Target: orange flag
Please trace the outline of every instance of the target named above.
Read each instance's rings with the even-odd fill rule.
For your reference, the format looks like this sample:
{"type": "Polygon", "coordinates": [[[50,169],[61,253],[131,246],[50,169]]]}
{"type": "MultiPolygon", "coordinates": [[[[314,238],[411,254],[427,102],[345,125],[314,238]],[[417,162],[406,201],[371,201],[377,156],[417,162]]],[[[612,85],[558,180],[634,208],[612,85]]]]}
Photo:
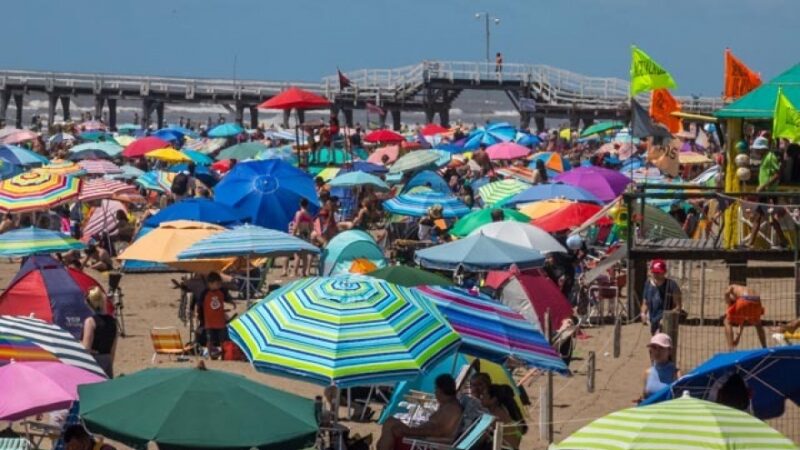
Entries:
{"type": "Polygon", "coordinates": [[[725,54],[725,67],[724,90],[724,95],[726,99],[736,99],[748,93],[762,84],[759,74],[749,69],[746,65],[733,55],[730,49],[726,49],[725,54]]]}
{"type": "Polygon", "coordinates": [[[652,91],[651,95],[650,112],[650,116],[658,122],[666,126],[671,133],[676,133],[680,131],[681,127],[681,119],[671,114],[672,112],[681,110],[680,104],[671,94],[667,89],[658,89],[652,91]]]}

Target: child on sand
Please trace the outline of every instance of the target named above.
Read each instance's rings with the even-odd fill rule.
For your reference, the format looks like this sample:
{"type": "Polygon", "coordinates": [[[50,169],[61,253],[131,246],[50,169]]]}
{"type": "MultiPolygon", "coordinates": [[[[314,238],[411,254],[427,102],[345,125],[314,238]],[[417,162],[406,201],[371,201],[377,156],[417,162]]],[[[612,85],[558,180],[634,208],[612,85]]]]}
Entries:
{"type": "Polygon", "coordinates": [[[209,353],[213,358],[221,353],[222,342],[227,341],[227,334],[226,330],[227,322],[227,317],[224,308],[224,303],[233,303],[226,291],[222,289],[222,279],[219,273],[215,272],[211,272],[207,277],[207,289],[201,294],[198,306],[198,321],[205,331],[207,348],[209,349],[209,353]]]}

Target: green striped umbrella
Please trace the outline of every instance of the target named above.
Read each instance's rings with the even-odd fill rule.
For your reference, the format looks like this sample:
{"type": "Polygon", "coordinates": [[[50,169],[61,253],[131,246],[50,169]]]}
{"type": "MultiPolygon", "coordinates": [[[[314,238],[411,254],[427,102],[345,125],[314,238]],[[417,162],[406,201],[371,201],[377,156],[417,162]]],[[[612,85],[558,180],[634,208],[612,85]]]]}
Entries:
{"type": "Polygon", "coordinates": [[[515,179],[506,179],[490,183],[489,183],[479,188],[479,194],[485,205],[489,206],[494,204],[505,198],[515,195],[531,187],[531,185],[515,179]]]}
{"type": "MultiPolygon", "coordinates": [[[[450,230],[450,234],[459,237],[463,237],[468,235],[482,226],[493,222],[491,215],[495,208],[485,208],[485,209],[474,211],[459,219],[450,230]]],[[[498,208],[504,213],[504,220],[509,220],[526,223],[530,222],[531,218],[517,210],[504,208],[498,208]]]]}
{"type": "Polygon", "coordinates": [[[431,303],[414,290],[370,277],[351,275],[299,279],[274,292],[229,325],[230,338],[240,346],[257,370],[303,379],[323,385],[335,384],[341,387],[388,383],[414,378],[454,349],[461,339],[431,303]]]}
{"type": "Polygon", "coordinates": [[[7,257],[18,257],[36,254],[46,254],[60,252],[66,252],[72,250],[80,250],[85,248],[85,244],[59,232],[50,230],[33,227],[29,227],[10,231],[0,234],[0,256],[7,257]]]}
{"type": "Polygon", "coordinates": [[[652,405],[621,410],[599,419],[580,429],[555,447],[560,450],[622,450],[667,449],[671,450],[690,449],[736,450],[741,449],[798,449],[795,444],[765,423],[747,413],[718,404],[686,396],[681,398],[652,405]]]}
{"type": "Polygon", "coordinates": [[[395,163],[390,166],[389,171],[391,173],[396,173],[409,171],[422,168],[436,163],[442,157],[439,153],[429,150],[416,150],[418,151],[413,151],[399,158],[395,163]]]}

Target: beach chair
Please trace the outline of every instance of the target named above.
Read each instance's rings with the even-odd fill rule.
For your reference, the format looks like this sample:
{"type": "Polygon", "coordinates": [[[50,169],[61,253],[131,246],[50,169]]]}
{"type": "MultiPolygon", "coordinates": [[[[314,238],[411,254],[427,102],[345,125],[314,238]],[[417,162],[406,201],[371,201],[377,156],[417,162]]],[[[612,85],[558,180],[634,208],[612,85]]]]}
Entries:
{"type": "Polygon", "coordinates": [[[158,355],[168,355],[172,360],[172,356],[188,356],[190,349],[184,345],[177,327],[153,327],[150,334],[153,345],[154,353],[150,362],[155,364],[158,355]]]}
{"type": "Polygon", "coordinates": [[[477,447],[490,430],[496,418],[490,414],[483,414],[476,420],[463,430],[460,436],[458,436],[454,442],[450,444],[438,442],[427,441],[420,439],[404,439],[403,442],[411,446],[411,450],[469,450],[477,447]]]}

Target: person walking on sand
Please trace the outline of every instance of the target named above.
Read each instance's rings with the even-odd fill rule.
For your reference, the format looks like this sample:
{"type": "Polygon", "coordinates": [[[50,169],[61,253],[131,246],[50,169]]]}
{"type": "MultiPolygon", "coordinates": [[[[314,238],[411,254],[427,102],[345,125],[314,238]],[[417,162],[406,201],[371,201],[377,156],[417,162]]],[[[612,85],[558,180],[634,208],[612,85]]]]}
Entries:
{"type": "Polygon", "coordinates": [[[761,302],[760,295],[753,289],[743,285],[735,284],[731,284],[725,292],[724,297],[727,307],[724,322],[724,331],[728,346],[731,351],[735,349],[739,342],[745,325],[749,324],[755,327],[759,341],[762,347],[766,349],[766,336],[761,319],[764,313],[764,309],[761,302]],[[739,327],[735,335],[733,326],[739,327]]]}
{"type": "Polygon", "coordinates": [[[665,312],[670,311],[680,312],[682,304],[682,296],[680,288],[676,281],[667,277],[667,266],[664,260],[657,259],[652,261],[650,265],[650,279],[646,282],[642,296],[643,300],[641,306],[641,317],[644,325],[649,323],[652,336],[660,331],[661,321],[665,312]]]}

